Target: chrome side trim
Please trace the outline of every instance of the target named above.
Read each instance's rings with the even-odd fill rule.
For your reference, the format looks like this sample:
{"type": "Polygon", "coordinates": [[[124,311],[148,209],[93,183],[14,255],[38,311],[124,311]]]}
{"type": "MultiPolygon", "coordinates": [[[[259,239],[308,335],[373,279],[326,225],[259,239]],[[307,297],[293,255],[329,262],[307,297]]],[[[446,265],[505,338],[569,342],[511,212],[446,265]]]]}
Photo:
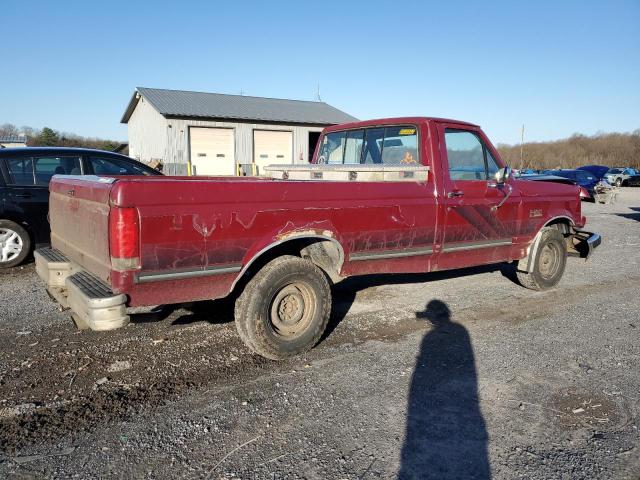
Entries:
{"type": "Polygon", "coordinates": [[[406,257],[413,256],[428,255],[433,253],[432,247],[422,247],[418,248],[399,250],[387,250],[371,252],[372,251],[358,252],[349,255],[349,261],[359,261],[406,257]]]}
{"type": "Polygon", "coordinates": [[[488,248],[492,248],[502,246],[511,245],[513,244],[512,239],[501,239],[499,240],[495,240],[475,242],[467,242],[454,244],[449,246],[445,245],[442,250],[444,252],[463,251],[477,249],[488,248]]]}
{"type": "Polygon", "coordinates": [[[177,272],[173,271],[149,273],[150,274],[140,274],[136,276],[135,281],[137,283],[146,283],[171,280],[175,280],[198,277],[218,275],[239,272],[242,268],[240,264],[233,264],[231,265],[226,265],[207,267],[203,269],[179,271],[177,272]]]}
{"type": "Polygon", "coordinates": [[[551,218],[547,220],[543,227],[549,226],[550,223],[556,220],[563,219],[564,219],[568,220],[571,226],[574,226],[575,224],[574,220],[570,217],[565,215],[560,215],[551,218]]]}

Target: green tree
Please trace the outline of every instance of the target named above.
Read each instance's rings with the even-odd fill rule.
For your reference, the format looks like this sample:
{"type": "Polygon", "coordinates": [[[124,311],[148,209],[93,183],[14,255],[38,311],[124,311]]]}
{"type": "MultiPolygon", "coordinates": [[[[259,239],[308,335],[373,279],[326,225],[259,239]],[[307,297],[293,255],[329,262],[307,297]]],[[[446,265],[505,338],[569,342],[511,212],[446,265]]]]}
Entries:
{"type": "Polygon", "coordinates": [[[44,127],[40,133],[38,137],[38,144],[42,146],[54,146],[58,145],[59,141],[59,137],[56,131],[48,127],[44,127]]]}

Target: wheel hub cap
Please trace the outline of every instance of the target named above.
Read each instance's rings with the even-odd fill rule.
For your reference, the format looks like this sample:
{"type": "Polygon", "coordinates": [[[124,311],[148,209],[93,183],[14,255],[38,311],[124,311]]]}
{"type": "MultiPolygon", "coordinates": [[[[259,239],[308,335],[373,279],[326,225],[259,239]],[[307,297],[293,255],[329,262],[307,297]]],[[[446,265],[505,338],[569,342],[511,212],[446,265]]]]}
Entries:
{"type": "Polygon", "coordinates": [[[271,324],[276,334],[285,337],[291,338],[303,333],[311,320],[314,310],[312,296],[309,287],[301,283],[296,282],[285,286],[280,290],[276,294],[271,302],[270,315],[271,324]]]}
{"type": "Polygon", "coordinates": [[[278,316],[281,321],[288,324],[296,323],[302,316],[304,309],[304,301],[300,293],[296,292],[297,293],[290,293],[280,300],[278,307],[278,316]]]}
{"type": "Polygon", "coordinates": [[[23,246],[22,238],[13,230],[6,228],[0,228],[0,262],[8,262],[14,259],[22,252],[23,246]]]}
{"type": "Polygon", "coordinates": [[[540,265],[539,269],[542,276],[546,278],[550,278],[556,273],[559,263],[559,255],[555,248],[547,244],[541,251],[540,261],[540,265]]]}

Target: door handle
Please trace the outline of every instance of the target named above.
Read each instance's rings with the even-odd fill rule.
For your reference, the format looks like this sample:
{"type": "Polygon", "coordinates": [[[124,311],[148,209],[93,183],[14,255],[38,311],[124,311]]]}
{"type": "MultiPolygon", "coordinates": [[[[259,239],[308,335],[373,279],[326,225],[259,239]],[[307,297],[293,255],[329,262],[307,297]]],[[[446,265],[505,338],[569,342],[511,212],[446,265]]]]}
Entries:
{"type": "Polygon", "coordinates": [[[447,197],[449,198],[453,198],[460,197],[464,196],[464,192],[463,192],[459,190],[455,190],[448,192],[447,197]]]}

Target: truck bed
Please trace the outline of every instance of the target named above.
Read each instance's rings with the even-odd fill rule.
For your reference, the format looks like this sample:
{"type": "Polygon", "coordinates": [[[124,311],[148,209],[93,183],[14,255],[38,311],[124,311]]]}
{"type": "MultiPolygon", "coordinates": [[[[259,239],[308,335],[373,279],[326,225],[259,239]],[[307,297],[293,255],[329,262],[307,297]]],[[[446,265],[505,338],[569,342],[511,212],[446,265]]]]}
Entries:
{"type": "MultiPolygon", "coordinates": [[[[363,182],[289,181],[260,178],[175,177],[113,178],[59,176],[52,181],[50,212],[53,235],[52,246],[111,286],[115,292],[130,291],[130,305],[147,304],[157,281],[162,281],[167,293],[166,302],[222,297],[228,293],[238,273],[250,258],[269,244],[302,234],[311,234],[334,239],[341,245],[343,257],[392,248],[432,245],[434,238],[434,226],[420,228],[416,225],[436,225],[438,212],[435,192],[426,190],[426,182],[363,182]],[[108,217],[110,209],[135,207],[140,221],[140,267],[132,271],[114,272],[108,244],[108,217]],[[214,275],[217,282],[200,282],[197,278],[214,275]]],[[[358,271],[367,271],[366,263],[357,266],[358,271]]],[[[404,269],[412,270],[408,258],[404,269]]]]}

